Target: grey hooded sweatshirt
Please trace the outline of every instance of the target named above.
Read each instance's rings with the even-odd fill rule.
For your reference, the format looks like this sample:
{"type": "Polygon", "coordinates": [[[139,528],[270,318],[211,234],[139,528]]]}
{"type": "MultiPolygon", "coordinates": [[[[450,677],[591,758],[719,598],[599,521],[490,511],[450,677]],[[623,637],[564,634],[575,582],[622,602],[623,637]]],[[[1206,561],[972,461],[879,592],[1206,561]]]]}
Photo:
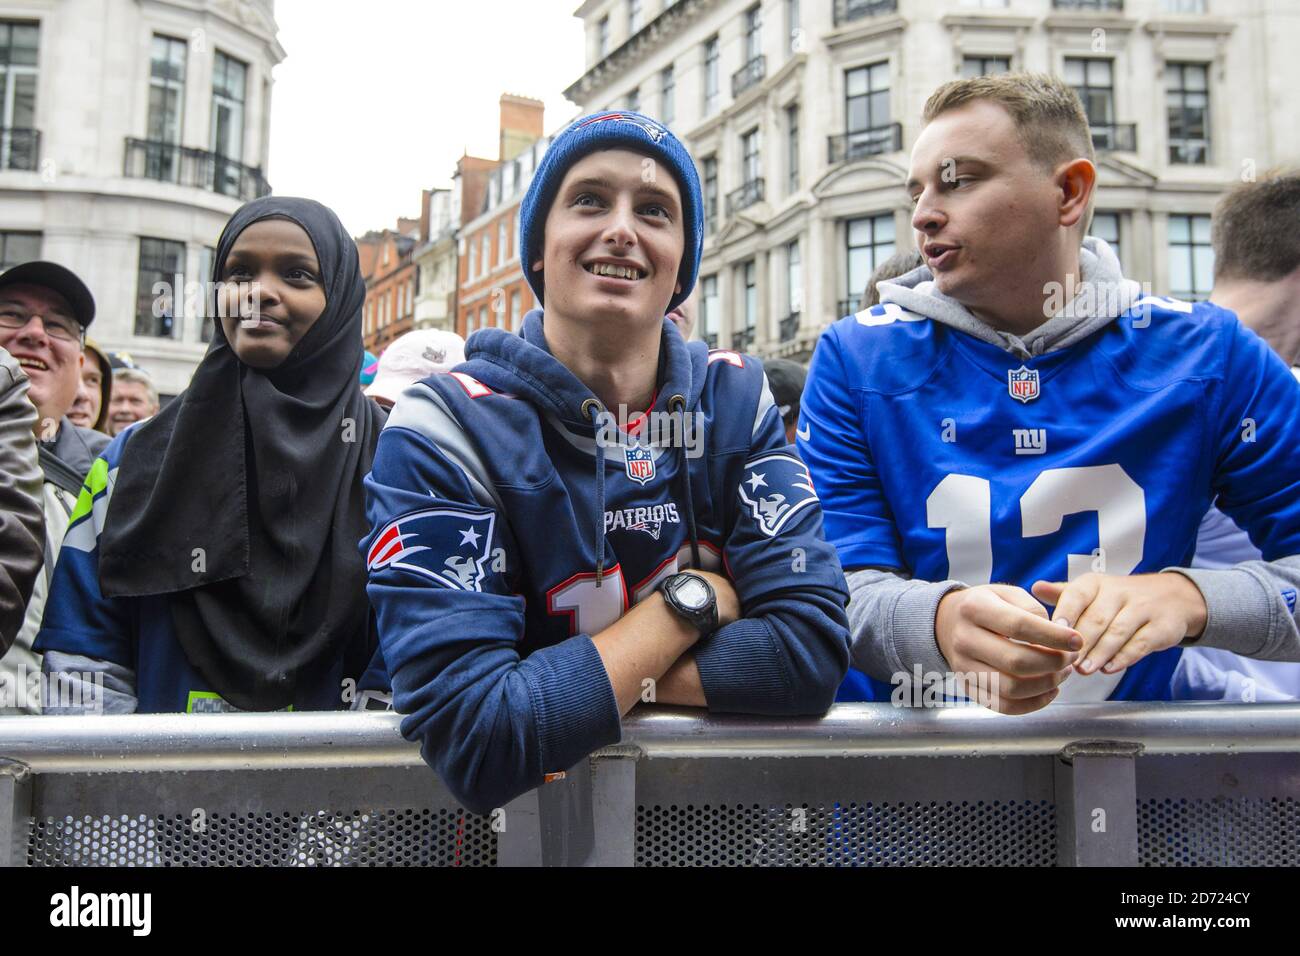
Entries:
{"type": "MultiPolygon", "coordinates": [[[[1081,276],[1078,294],[1055,316],[1023,337],[992,329],[956,301],[938,290],[926,265],[878,286],[882,304],[889,302],[997,346],[1022,360],[1066,348],[1095,333],[1131,308],[1144,294],[1137,282],[1123,278],[1117,256],[1104,241],[1087,237],[1080,252],[1081,276]]],[[[938,604],[946,593],[967,586],[958,581],[929,582],[909,579],[899,574],[880,570],[857,570],[847,575],[852,599],[848,609],[854,666],[882,680],[898,672],[911,673],[918,664],[926,673],[951,670],[937,645],[934,623],[938,604]]],[[[1249,561],[1221,570],[1172,568],[1195,582],[1205,599],[1208,613],[1205,631],[1198,640],[1184,643],[1229,650],[1241,655],[1268,660],[1300,660],[1300,635],[1294,615],[1279,596],[1284,587],[1300,589],[1300,556],[1289,556],[1273,561],[1249,561]]]]}

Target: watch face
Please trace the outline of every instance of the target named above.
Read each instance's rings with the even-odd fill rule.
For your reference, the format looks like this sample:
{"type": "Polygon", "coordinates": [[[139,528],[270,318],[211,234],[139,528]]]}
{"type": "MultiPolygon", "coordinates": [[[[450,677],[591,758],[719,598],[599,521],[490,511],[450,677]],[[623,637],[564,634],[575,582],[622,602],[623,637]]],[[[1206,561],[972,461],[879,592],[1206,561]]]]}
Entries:
{"type": "Polygon", "coordinates": [[[688,576],[684,578],[674,586],[674,596],[684,606],[692,610],[701,610],[709,604],[709,591],[704,582],[697,578],[688,576]]]}

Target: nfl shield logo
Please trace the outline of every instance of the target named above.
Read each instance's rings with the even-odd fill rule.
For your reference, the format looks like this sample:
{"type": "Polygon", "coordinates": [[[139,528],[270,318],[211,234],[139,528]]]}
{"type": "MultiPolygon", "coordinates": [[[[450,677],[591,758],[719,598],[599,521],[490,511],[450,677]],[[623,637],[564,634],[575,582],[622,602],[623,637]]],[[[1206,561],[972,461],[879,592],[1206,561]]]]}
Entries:
{"type": "Polygon", "coordinates": [[[626,472],[629,478],[643,486],[655,476],[655,466],[653,456],[649,449],[634,447],[627,447],[624,449],[626,468],[626,472]]]}
{"type": "Polygon", "coordinates": [[[1011,397],[1023,403],[1027,403],[1039,397],[1040,391],[1039,372],[1035,369],[1030,369],[1023,365],[1018,369],[1008,371],[1008,390],[1011,397]]]}

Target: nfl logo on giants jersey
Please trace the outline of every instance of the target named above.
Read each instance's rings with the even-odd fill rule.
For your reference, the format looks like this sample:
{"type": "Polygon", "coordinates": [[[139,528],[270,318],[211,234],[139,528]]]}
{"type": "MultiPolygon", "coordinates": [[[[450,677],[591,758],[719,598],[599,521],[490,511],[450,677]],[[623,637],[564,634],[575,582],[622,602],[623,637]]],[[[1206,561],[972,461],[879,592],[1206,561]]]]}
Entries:
{"type": "Polygon", "coordinates": [[[1030,369],[1023,365],[1018,369],[1008,371],[1008,390],[1011,397],[1025,404],[1038,397],[1040,393],[1039,372],[1035,369],[1030,369]]]}
{"type": "Polygon", "coordinates": [[[649,449],[634,447],[626,447],[624,450],[626,466],[626,472],[629,478],[643,486],[655,476],[655,466],[653,456],[649,449]]]}

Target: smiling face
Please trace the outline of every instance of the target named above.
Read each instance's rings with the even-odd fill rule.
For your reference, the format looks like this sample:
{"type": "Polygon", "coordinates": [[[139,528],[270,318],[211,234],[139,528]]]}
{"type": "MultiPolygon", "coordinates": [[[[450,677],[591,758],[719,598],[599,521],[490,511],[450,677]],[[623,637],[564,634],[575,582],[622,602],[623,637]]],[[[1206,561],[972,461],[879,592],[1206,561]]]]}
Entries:
{"type": "Polygon", "coordinates": [[[575,163],[567,172],[544,223],[543,257],[532,264],[533,269],[544,268],[546,314],[562,321],[589,323],[632,320],[660,325],[669,302],[679,288],[678,275],[685,244],[680,190],[670,173],[647,177],[645,170],[654,170],[653,161],[628,150],[605,150],[592,153],[575,163]]]}
{"type": "Polygon", "coordinates": [[[102,385],[104,373],[97,356],[93,351],[86,350],[80,376],[81,381],[74,404],[67,417],[79,427],[93,428],[99,417],[103,398],[102,385]]]}
{"type": "Polygon", "coordinates": [[[987,100],[977,100],[939,114],[924,128],[913,148],[907,188],[914,204],[912,221],[916,243],[941,292],[961,302],[974,313],[1038,314],[1037,323],[1043,322],[1044,283],[1063,277],[1065,254],[1072,242],[1076,256],[1080,238],[1073,227],[1085,213],[1088,197],[1076,195],[1088,160],[1076,160],[1051,170],[1031,158],[1011,116],[1003,107],[987,100]]]}
{"type": "Polygon", "coordinates": [[[220,311],[223,331],[240,361],[254,368],[266,370],[280,366],[312,325],[319,319],[326,306],[324,286],[315,249],[307,233],[297,224],[283,219],[265,219],[249,225],[238,236],[220,274],[220,311]]]}
{"type": "Polygon", "coordinates": [[[57,292],[42,286],[18,283],[0,288],[0,312],[19,320],[26,318],[25,324],[15,329],[0,327],[0,343],[22,366],[30,381],[28,396],[39,412],[38,430],[43,434],[49,434],[51,423],[57,423],[73,406],[80,384],[81,353],[80,326],[66,300],[57,292]],[[63,329],[71,338],[62,338],[48,333],[54,328],[63,329]]]}

